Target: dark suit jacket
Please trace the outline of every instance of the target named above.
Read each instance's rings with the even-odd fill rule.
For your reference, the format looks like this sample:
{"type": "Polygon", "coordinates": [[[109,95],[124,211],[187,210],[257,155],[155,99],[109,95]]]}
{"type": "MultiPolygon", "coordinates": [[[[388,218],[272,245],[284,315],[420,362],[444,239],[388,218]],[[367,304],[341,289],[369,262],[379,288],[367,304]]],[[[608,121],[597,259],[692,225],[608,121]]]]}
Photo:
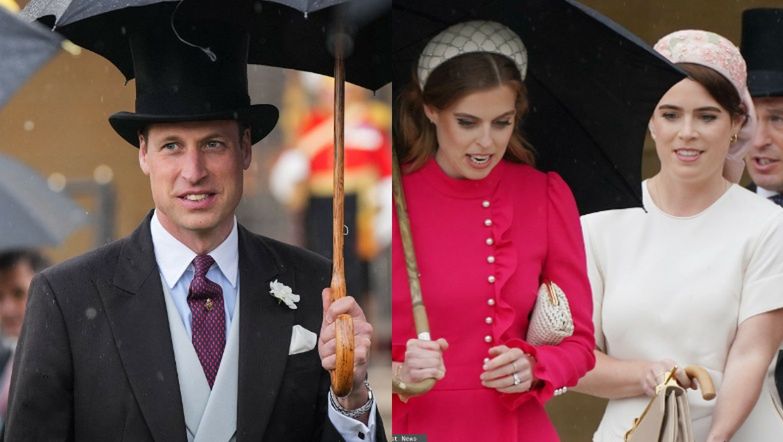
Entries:
{"type": "Polygon", "coordinates": [[[13,352],[10,348],[4,345],[0,344],[0,379],[4,375],[5,371],[8,367],[7,366],[11,356],[13,352]]]}
{"type": "MultiPolygon", "coordinates": [[[[177,372],[158,267],[154,255],[148,217],[132,235],[40,273],[32,282],[24,325],[15,360],[6,435],[6,441],[51,440],[86,441],[186,441],[186,432],[177,372]]],[[[329,285],[330,263],[318,255],[252,233],[239,226],[240,325],[239,350],[237,441],[296,441],[341,440],[326,416],[329,375],[321,367],[317,349],[288,357],[292,326],[297,323],[312,331],[319,331],[322,317],[321,290],[329,285]],[[302,296],[296,311],[290,309],[269,294],[269,282],[277,278],[302,296]]],[[[382,425],[378,425],[378,440],[384,439],[382,425]]]]}

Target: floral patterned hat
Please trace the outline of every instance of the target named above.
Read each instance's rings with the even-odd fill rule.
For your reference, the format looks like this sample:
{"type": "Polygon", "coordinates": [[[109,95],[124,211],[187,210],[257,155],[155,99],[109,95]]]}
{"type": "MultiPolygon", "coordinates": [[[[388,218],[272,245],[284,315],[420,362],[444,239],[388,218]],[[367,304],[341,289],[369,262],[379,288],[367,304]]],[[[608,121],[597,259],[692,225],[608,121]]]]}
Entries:
{"type": "Polygon", "coordinates": [[[731,144],[725,161],[723,175],[727,179],[735,183],[739,181],[745,166],[743,158],[747,149],[751,145],[756,123],[756,116],[751,97],[747,87],[747,73],[746,64],[738,48],[729,40],[717,34],[708,31],[698,30],[682,30],[666,35],[655,44],[654,49],[673,63],[691,63],[703,65],[716,71],[729,80],[735,87],[747,112],[747,120],[738,134],[738,139],[731,144]]]}
{"type": "Polygon", "coordinates": [[[513,60],[520,72],[521,80],[525,79],[528,61],[526,48],[518,35],[507,27],[499,23],[490,21],[468,21],[453,25],[441,32],[430,40],[423,50],[419,58],[418,69],[419,86],[423,89],[431,72],[440,65],[450,59],[463,54],[477,52],[485,52],[494,53],[505,56],[513,60]]]}

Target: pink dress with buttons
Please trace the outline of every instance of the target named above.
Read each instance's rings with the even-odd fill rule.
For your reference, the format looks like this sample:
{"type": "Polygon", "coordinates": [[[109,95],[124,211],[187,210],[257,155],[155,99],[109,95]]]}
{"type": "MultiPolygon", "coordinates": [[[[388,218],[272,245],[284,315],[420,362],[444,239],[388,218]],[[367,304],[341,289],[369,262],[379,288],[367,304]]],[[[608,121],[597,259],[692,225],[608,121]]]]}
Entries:
{"type": "MultiPolygon", "coordinates": [[[[501,161],[484,180],[453,179],[445,175],[433,159],[420,169],[403,177],[424,302],[427,308],[433,340],[443,336],[451,346],[444,354],[447,375],[429,392],[403,403],[395,396],[393,400],[393,434],[426,434],[429,442],[454,441],[557,441],[557,435],[544,410],[544,403],[555,394],[572,385],[594,365],[591,292],[586,273],[585,254],[578,212],[570,190],[558,175],[542,173],[529,166],[501,161]],[[534,305],[538,287],[543,279],[554,280],[567,293],[575,323],[575,334],[556,346],[532,346],[524,341],[530,313],[534,305]],[[543,383],[532,391],[519,394],[504,394],[482,386],[479,377],[489,348],[501,344],[519,348],[537,359],[535,375],[543,383]]],[[[403,252],[395,213],[393,236],[393,360],[404,361],[406,340],[416,337],[403,252]]]]}

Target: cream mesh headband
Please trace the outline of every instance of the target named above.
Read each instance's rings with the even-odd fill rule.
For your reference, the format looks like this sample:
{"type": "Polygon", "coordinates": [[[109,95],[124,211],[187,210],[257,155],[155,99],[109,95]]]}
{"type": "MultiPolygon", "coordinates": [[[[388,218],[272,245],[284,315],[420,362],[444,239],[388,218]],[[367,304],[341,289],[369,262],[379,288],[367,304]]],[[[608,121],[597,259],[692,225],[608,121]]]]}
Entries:
{"type": "Polygon", "coordinates": [[[456,24],[446,29],[431,39],[420,55],[417,70],[419,81],[419,86],[423,89],[429,76],[433,70],[446,61],[462,54],[477,52],[488,52],[505,56],[513,60],[520,72],[520,76],[524,80],[526,73],[528,60],[526,48],[518,35],[507,27],[497,22],[485,21],[469,21],[456,24]]]}

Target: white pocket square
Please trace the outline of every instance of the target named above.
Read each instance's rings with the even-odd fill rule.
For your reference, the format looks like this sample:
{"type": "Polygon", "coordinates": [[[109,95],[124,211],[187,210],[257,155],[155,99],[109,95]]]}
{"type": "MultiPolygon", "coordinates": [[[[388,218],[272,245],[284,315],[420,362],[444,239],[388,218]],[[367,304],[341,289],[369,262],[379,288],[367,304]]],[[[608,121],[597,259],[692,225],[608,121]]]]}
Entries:
{"type": "Polygon", "coordinates": [[[305,352],[311,350],[316,347],[317,335],[311,331],[308,330],[300,325],[294,325],[292,329],[292,334],[288,354],[293,355],[305,352]]]}

